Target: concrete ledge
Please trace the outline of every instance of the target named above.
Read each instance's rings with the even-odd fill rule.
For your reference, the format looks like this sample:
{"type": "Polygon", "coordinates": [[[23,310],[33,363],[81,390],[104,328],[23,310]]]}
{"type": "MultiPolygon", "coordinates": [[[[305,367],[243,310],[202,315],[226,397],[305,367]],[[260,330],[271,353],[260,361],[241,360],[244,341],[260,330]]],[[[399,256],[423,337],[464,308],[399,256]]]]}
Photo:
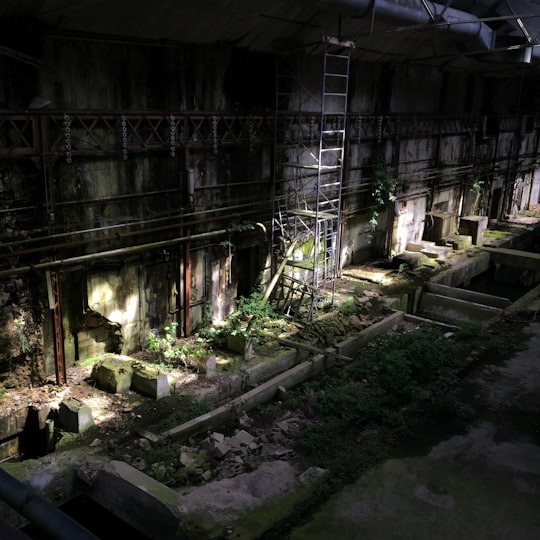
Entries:
{"type": "Polygon", "coordinates": [[[523,311],[535,311],[540,308],[540,285],[537,286],[518,299],[501,313],[501,317],[512,317],[523,311]]]}
{"type": "MultiPolygon", "coordinates": [[[[331,356],[327,357],[323,354],[314,356],[311,360],[302,363],[280,374],[250,391],[232,400],[228,403],[207,413],[164,432],[157,436],[157,440],[163,442],[170,439],[183,439],[197,433],[215,428],[239,416],[242,412],[247,411],[273,398],[277,393],[279,388],[288,389],[317,374],[334,363],[331,356]]],[[[147,438],[154,439],[146,433],[141,434],[147,438]]]]}
{"type": "Polygon", "coordinates": [[[177,537],[181,515],[181,500],[179,495],[173,490],[155,480],[131,466],[123,462],[113,460],[92,473],[88,474],[88,467],[82,467],[78,477],[87,484],[84,489],[85,494],[102,506],[115,514],[151,539],[173,539],[177,537]]]}
{"type": "Polygon", "coordinates": [[[455,325],[438,321],[431,319],[409,314],[404,314],[404,320],[412,323],[421,324],[428,324],[435,325],[453,330],[459,328],[455,325]]]}
{"type": "Polygon", "coordinates": [[[18,434],[23,430],[25,425],[28,414],[28,406],[24,406],[17,409],[12,410],[9,415],[0,418],[0,440],[3,440],[18,434]]]}
{"type": "Polygon", "coordinates": [[[337,344],[336,349],[339,354],[346,356],[353,356],[357,350],[380,335],[386,332],[396,325],[403,321],[404,314],[400,311],[396,311],[396,312],[382,320],[364,329],[357,336],[352,336],[337,344]]]}
{"type": "Polygon", "coordinates": [[[134,369],[133,371],[131,383],[131,388],[145,395],[158,399],[169,395],[170,392],[167,375],[161,375],[149,369],[134,369]]]}
{"type": "Polygon", "coordinates": [[[472,302],[483,305],[504,309],[511,304],[510,300],[506,298],[491,295],[443,285],[432,283],[427,283],[425,287],[427,292],[462,300],[472,302]]]}
{"type": "Polygon", "coordinates": [[[481,249],[489,254],[492,262],[497,264],[529,270],[538,271],[540,270],[540,254],[504,248],[498,248],[482,247],[481,249]]]}
{"type": "Polygon", "coordinates": [[[479,323],[485,323],[497,317],[502,311],[502,309],[474,303],[426,292],[422,296],[420,308],[420,315],[441,321],[452,323],[456,321],[462,322],[479,323]]]}
{"type": "Polygon", "coordinates": [[[490,256],[487,252],[475,249],[469,258],[452,261],[452,267],[434,276],[430,281],[432,283],[438,283],[449,286],[458,286],[469,282],[474,277],[488,270],[490,266],[490,256]]]}

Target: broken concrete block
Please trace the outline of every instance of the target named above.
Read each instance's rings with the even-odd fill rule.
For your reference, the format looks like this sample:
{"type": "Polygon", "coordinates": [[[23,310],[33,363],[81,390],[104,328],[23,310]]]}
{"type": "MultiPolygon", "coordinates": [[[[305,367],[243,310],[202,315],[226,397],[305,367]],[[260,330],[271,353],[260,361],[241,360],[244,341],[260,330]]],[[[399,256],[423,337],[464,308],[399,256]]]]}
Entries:
{"type": "Polygon", "coordinates": [[[283,386],[279,385],[277,391],[277,396],[278,400],[285,400],[287,396],[287,389],[283,386]]]}
{"type": "Polygon", "coordinates": [[[208,377],[212,377],[216,375],[216,368],[217,364],[216,357],[215,355],[212,355],[206,360],[205,365],[206,376],[208,377]]]}
{"type": "Polygon", "coordinates": [[[416,241],[408,241],[406,245],[406,251],[418,252],[425,248],[426,247],[424,243],[416,241]]]}
{"type": "Polygon", "coordinates": [[[213,441],[221,443],[224,442],[225,437],[224,434],[217,432],[213,432],[210,436],[213,441]]]}
{"type": "Polygon", "coordinates": [[[170,392],[167,375],[161,375],[148,369],[138,368],[133,371],[131,386],[133,389],[141,393],[157,399],[168,396],[170,392]]]}
{"type": "Polygon", "coordinates": [[[74,398],[67,398],[60,403],[59,410],[59,421],[60,427],[66,431],[76,433],[81,433],[90,427],[94,425],[94,423],[91,409],[89,407],[79,400],[74,398]]]}
{"type": "Polygon", "coordinates": [[[98,388],[113,393],[122,393],[129,390],[132,383],[133,369],[131,365],[131,360],[123,359],[113,355],[112,357],[104,359],[93,366],[91,378],[95,380],[98,388]]]}
{"type": "Polygon", "coordinates": [[[247,446],[256,439],[256,438],[245,430],[239,430],[230,440],[231,444],[235,446],[240,445],[247,446]]]}
{"type": "Polygon", "coordinates": [[[311,483],[318,478],[326,474],[327,470],[316,466],[312,466],[305,471],[299,475],[298,479],[300,483],[305,484],[311,483]]]}
{"type": "Polygon", "coordinates": [[[198,453],[195,453],[182,451],[180,457],[180,463],[186,467],[194,468],[196,467],[200,467],[203,463],[207,461],[207,456],[206,452],[202,455],[198,453]]]}
{"type": "Polygon", "coordinates": [[[40,405],[42,406],[35,405],[29,406],[28,412],[27,425],[30,423],[34,427],[38,429],[45,429],[47,420],[49,416],[50,411],[50,407],[46,405],[40,405]]]}
{"type": "Polygon", "coordinates": [[[228,444],[215,442],[211,447],[209,451],[210,451],[212,455],[220,459],[224,457],[231,449],[231,448],[228,444]]]}

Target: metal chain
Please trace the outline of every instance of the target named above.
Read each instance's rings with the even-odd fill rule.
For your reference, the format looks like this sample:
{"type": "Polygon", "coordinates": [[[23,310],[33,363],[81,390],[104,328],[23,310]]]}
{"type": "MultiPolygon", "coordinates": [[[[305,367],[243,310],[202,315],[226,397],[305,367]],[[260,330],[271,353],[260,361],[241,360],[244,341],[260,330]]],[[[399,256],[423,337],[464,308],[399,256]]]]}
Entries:
{"type": "Polygon", "coordinates": [[[170,139],[170,157],[174,158],[176,153],[176,147],[175,149],[176,139],[176,121],[175,116],[171,114],[168,119],[169,123],[170,139]]]}
{"type": "Polygon", "coordinates": [[[218,121],[216,116],[214,115],[213,114],[211,123],[212,133],[212,139],[213,153],[215,154],[219,153],[218,152],[217,127],[218,121]]]}
{"type": "Polygon", "coordinates": [[[71,123],[71,119],[69,115],[65,113],[64,118],[64,130],[65,148],[66,162],[70,165],[72,162],[72,155],[71,132],[70,127],[71,123]]]}
{"type": "Polygon", "coordinates": [[[122,158],[125,160],[129,159],[128,158],[128,148],[127,125],[127,121],[126,116],[122,114],[121,117],[121,131],[122,153],[122,158]]]}

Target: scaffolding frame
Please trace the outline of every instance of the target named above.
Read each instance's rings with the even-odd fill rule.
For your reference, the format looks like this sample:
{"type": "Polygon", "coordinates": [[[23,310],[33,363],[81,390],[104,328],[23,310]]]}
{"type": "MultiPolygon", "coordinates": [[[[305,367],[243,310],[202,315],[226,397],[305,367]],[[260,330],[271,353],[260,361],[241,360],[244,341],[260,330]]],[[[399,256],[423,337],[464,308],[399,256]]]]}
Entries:
{"type": "Polygon", "coordinates": [[[323,290],[331,290],[330,299],[334,304],[336,279],[340,270],[341,204],[346,143],[351,43],[325,36],[322,41],[323,51],[321,56],[322,68],[319,94],[317,98],[304,83],[302,62],[296,70],[294,57],[279,58],[276,73],[276,124],[274,169],[274,198],[272,232],[272,240],[275,268],[294,240],[299,246],[287,261],[273,299],[276,309],[294,317],[298,316],[307,302],[307,318],[311,319],[314,313],[324,302],[323,290]]]}

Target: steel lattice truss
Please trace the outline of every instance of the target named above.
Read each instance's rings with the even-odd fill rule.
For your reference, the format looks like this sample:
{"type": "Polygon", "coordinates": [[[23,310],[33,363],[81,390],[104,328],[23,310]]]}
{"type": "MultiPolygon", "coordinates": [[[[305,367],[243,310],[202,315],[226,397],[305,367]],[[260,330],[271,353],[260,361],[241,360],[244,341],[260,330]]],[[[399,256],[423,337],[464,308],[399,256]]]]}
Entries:
{"type": "MultiPolygon", "coordinates": [[[[209,148],[216,152],[221,148],[240,145],[252,147],[263,144],[271,144],[273,139],[274,119],[271,115],[252,116],[223,113],[132,113],[120,114],[112,112],[68,112],[64,113],[36,113],[22,114],[0,113],[0,158],[37,157],[44,153],[57,158],[63,157],[69,162],[75,156],[116,155],[126,159],[129,154],[153,151],[168,151],[173,158],[178,149],[200,147],[209,148]],[[40,141],[40,134],[46,134],[48,140],[40,141]]],[[[363,115],[350,113],[347,132],[349,141],[358,143],[369,140],[381,140],[385,138],[472,133],[485,129],[486,119],[477,115],[436,117],[363,115]]],[[[280,118],[279,135],[282,143],[303,141],[306,145],[315,142],[319,129],[319,118],[317,114],[302,114],[288,113],[280,118]]],[[[516,116],[497,117],[497,130],[504,132],[516,131],[519,127],[516,116]]],[[[331,128],[332,116],[327,115],[327,122],[331,128]]]]}

